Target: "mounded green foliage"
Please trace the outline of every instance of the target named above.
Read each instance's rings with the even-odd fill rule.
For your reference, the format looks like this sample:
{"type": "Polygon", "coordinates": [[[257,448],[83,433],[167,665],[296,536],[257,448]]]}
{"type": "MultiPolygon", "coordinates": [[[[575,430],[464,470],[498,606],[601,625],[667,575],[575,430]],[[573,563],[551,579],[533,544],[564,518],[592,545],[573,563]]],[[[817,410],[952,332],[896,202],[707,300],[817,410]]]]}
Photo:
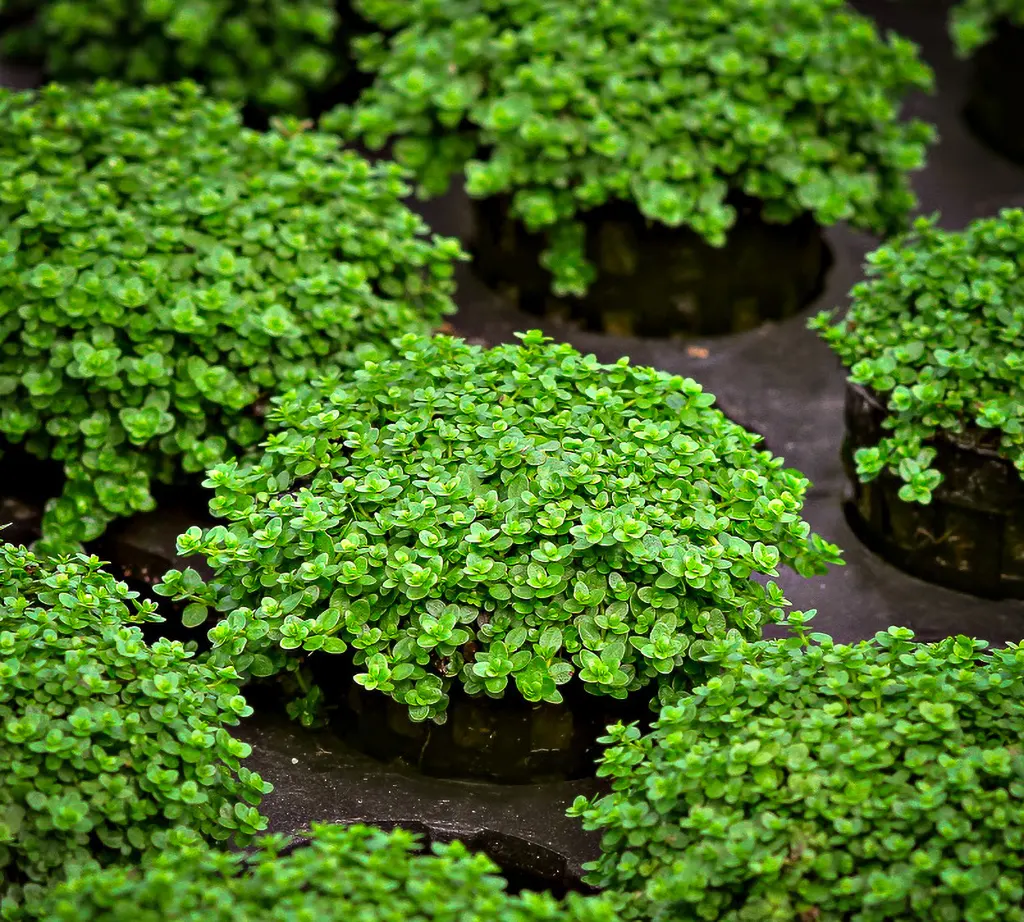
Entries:
{"type": "Polygon", "coordinates": [[[832,312],[821,312],[810,321],[850,371],[849,379],[885,398],[890,414],[884,425],[893,431],[877,445],[856,451],[857,476],[866,483],[887,469],[906,481],[899,494],[903,500],[930,503],[932,491],[942,482],[942,472],[930,466],[937,452],[928,442],[939,432],[958,434],[975,442],[985,435],[1024,476],[1024,209],[1003,209],[997,218],[978,219],[961,232],[944,231],[936,226],[937,217],[918,219],[911,232],[867,255],[867,280],[852,287],[850,311],[834,326],[832,312]]]}
{"type": "Polygon", "coordinates": [[[796,618],[797,637],[781,642],[725,642],[712,654],[724,671],[665,709],[648,737],[620,724],[611,730],[600,774],[612,779],[613,793],[588,802],[580,797],[571,809],[591,829],[604,829],[602,856],[586,879],[622,891],[621,919],[650,922],[703,919],[728,922],[1019,922],[1024,918],[1024,759],[1020,739],[1024,720],[1024,648],[988,651],[984,642],[961,636],[932,644],[914,644],[910,630],[895,627],[855,646],[837,645],[824,635],[808,635],[796,618]]]}
{"type": "Polygon", "coordinates": [[[338,37],[339,17],[335,0],[0,0],[0,12],[21,14],[26,20],[3,36],[0,47],[5,54],[41,63],[49,79],[71,82],[107,78],[134,84],[164,83],[190,78],[208,87],[214,95],[240,102],[252,102],[267,110],[302,114],[309,93],[326,87],[339,77],[339,60],[345,58],[338,37]]]}
{"type": "Polygon", "coordinates": [[[1001,21],[1005,21],[1014,26],[1024,27],[1024,0],[962,0],[950,10],[950,32],[957,52],[960,57],[967,57],[994,37],[996,29],[1001,21]]]}
{"type": "Polygon", "coordinates": [[[341,367],[357,365],[403,331],[431,331],[451,309],[453,262],[463,255],[456,240],[427,235],[426,224],[400,202],[407,189],[395,164],[371,165],[327,134],[303,133],[293,121],[265,133],[242,128],[235,106],[208,98],[194,83],[131,90],[104,81],[85,88],[48,87],[37,93],[0,91],[0,434],[35,453],[63,461],[68,480],[62,497],[49,505],[42,529],[49,549],[71,549],[98,536],[113,518],[153,508],[150,483],[204,470],[232,452],[253,446],[265,436],[261,407],[271,394],[341,367]]]}
{"type": "Polygon", "coordinates": [[[394,157],[415,171],[423,195],[441,194],[464,171],[471,197],[511,196],[512,212],[528,229],[545,232],[549,245],[541,261],[553,273],[555,294],[583,295],[597,272],[584,253],[584,213],[613,200],[634,203],[651,222],[692,228],[713,245],[723,245],[737,215],[733,203],[739,193],[760,200],[765,219],[785,223],[808,211],[824,226],[843,220],[876,233],[902,229],[915,202],[907,174],[921,166],[934,129],[922,122],[898,120],[901,97],[910,90],[931,88],[932,75],[912,44],[893,35],[882,41],[871,21],[853,12],[840,0],[355,0],[355,8],[384,32],[354,40],[358,66],[376,79],[356,104],[326,114],[321,125],[376,148],[395,138],[394,157]]]}
{"type": "Polygon", "coordinates": [[[255,807],[271,786],[239,764],[251,747],[231,737],[227,729],[252,712],[240,694],[234,670],[195,662],[180,642],[161,640],[147,646],[138,623],[161,620],[152,602],[136,602],[136,594],[101,570],[97,557],[42,560],[20,547],[0,545],[0,918],[17,917],[19,904],[33,904],[45,887],[77,868],[129,861],[166,846],[169,831],[182,824],[205,835],[242,844],[267,825],[255,807]]]}
{"type": "Polygon", "coordinates": [[[616,922],[608,899],[571,893],[563,903],[547,893],[508,894],[497,867],[485,855],[470,853],[460,842],[434,846],[429,854],[419,852],[416,835],[402,830],[387,832],[363,826],[314,824],[306,845],[282,854],[289,842],[287,836],[266,836],[250,856],[210,849],[197,841],[164,853],[140,871],[126,868],[114,868],[80,877],[56,890],[46,907],[47,922],[156,922],[200,918],[207,922],[422,922],[616,922]]]}
{"type": "Polygon", "coordinates": [[[838,549],[813,534],[799,515],[808,480],[756,446],[760,438],[726,419],[695,381],[622,361],[606,366],[532,330],[519,344],[483,349],[448,336],[405,337],[394,360],[368,363],[346,383],[325,381],[318,396],[285,396],[270,414],[282,429],[269,436],[263,462],[249,468],[230,461],[211,470],[206,484],[217,488],[210,510],[229,522],[204,532],[195,527],[177,539],[181,555],[202,554],[215,574],[206,584],[194,570],[170,571],[157,591],[188,602],[186,624],[201,624],[211,608],[225,616],[208,632],[216,652],[246,675],[298,670],[309,653],[354,650],[358,682],[408,705],[411,719],[443,721],[451,682],[499,698],[511,684],[529,701],[562,701],[558,688],[575,675],[587,690],[620,698],[678,670],[700,675],[705,641],[735,629],[753,638],[788,605],[775,582],[756,583],[753,572],[775,576],[780,562],[809,577],[840,561],[838,549]]]}

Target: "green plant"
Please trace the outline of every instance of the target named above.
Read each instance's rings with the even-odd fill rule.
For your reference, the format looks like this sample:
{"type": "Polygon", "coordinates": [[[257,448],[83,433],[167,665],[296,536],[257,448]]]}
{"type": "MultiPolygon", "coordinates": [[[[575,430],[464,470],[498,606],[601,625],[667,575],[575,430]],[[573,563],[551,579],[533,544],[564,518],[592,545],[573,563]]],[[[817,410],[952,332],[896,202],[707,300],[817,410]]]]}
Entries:
{"type": "Polygon", "coordinates": [[[916,644],[909,629],[892,628],[856,645],[835,645],[826,635],[806,634],[805,618],[795,617],[793,639],[749,643],[734,639],[721,642],[709,655],[723,672],[663,709],[653,731],[642,738],[635,727],[611,727],[600,774],[612,780],[613,794],[592,799],[578,798],[570,813],[583,817],[586,829],[604,829],[601,859],[589,866],[587,881],[622,892],[621,919],[654,922],[703,919],[730,922],[1019,922],[1024,918],[1024,760],[1020,733],[1024,720],[1024,648],[987,651],[985,642],[961,636],[932,644],[916,644]]]}
{"type": "Polygon", "coordinates": [[[69,82],[106,78],[137,84],[165,83],[190,77],[207,86],[214,95],[240,102],[252,102],[267,110],[303,114],[310,93],[327,88],[340,78],[339,21],[335,0],[0,0],[0,12],[21,16],[21,20],[2,37],[0,49],[6,55],[41,63],[50,79],[69,82]]]}
{"type": "Polygon", "coordinates": [[[183,616],[188,625],[202,624],[211,608],[225,616],[208,632],[215,652],[249,676],[299,670],[308,653],[354,651],[359,683],[407,704],[412,719],[444,721],[451,681],[458,679],[468,693],[500,697],[511,684],[529,701],[561,702],[559,687],[577,673],[586,690],[619,698],[679,669],[697,671],[706,640],[734,629],[753,637],[788,604],[776,582],[756,583],[753,572],[776,576],[780,561],[808,577],[840,561],[838,549],[816,536],[798,516],[808,481],[756,446],[760,438],[726,419],[695,381],[618,361],[606,366],[534,331],[519,335],[522,343],[484,350],[448,336],[403,338],[394,360],[367,363],[348,383],[326,380],[317,396],[286,395],[270,413],[282,429],[269,436],[263,461],[247,468],[231,461],[210,470],[207,484],[217,490],[209,509],[231,524],[179,536],[180,554],[203,554],[215,575],[205,583],[194,570],[170,571],[156,591],[190,603],[183,616]]]}
{"type": "Polygon", "coordinates": [[[977,444],[983,437],[996,442],[999,451],[1024,475],[1024,228],[1024,209],[1003,209],[997,218],[978,219],[961,232],[944,231],[936,226],[937,217],[917,219],[910,233],[867,255],[867,280],[852,287],[850,311],[834,326],[832,312],[821,312],[809,321],[850,370],[849,380],[886,397],[890,413],[883,425],[893,431],[876,446],[860,448],[855,455],[858,476],[866,483],[887,469],[905,481],[898,494],[902,500],[929,504],[933,490],[943,481],[942,472],[931,467],[937,450],[928,442],[941,432],[959,434],[977,444]]]}
{"type": "Polygon", "coordinates": [[[182,644],[164,639],[147,645],[138,624],[160,619],[152,602],[136,602],[136,594],[104,572],[95,556],[44,560],[20,547],[0,545],[0,917],[15,918],[21,906],[39,899],[43,888],[76,868],[129,860],[166,846],[168,831],[182,824],[221,841],[233,835],[240,844],[267,825],[255,807],[271,786],[239,764],[251,747],[231,737],[227,729],[252,712],[238,690],[236,673],[231,668],[196,662],[182,644]]]}
{"type": "Polygon", "coordinates": [[[201,918],[205,922],[349,922],[450,922],[616,922],[606,897],[571,894],[563,902],[546,893],[507,894],[497,868],[486,855],[470,853],[461,843],[434,844],[430,854],[419,853],[416,835],[402,830],[387,832],[367,827],[314,824],[306,844],[287,852],[288,838],[281,835],[263,837],[251,856],[213,850],[196,841],[163,854],[142,869],[114,868],[79,877],[56,890],[48,904],[46,919],[51,922],[155,922],[201,918]]]}
{"type": "Polygon", "coordinates": [[[1024,27],[1024,0],[962,0],[950,9],[949,26],[955,49],[959,57],[966,58],[992,39],[1001,21],[1017,27],[1024,27]]]}
{"type": "Polygon", "coordinates": [[[511,215],[548,238],[542,262],[553,274],[555,294],[584,295],[596,272],[583,251],[585,213],[613,200],[634,203],[649,220],[672,227],[687,226],[718,247],[736,219],[736,195],[759,200],[764,219],[782,223],[809,212],[825,226],[844,219],[863,229],[889,232],[902,228],[915,201],[906,174],[920,167],[934,131],[923,122],[898,120],[900,98],[907,90],[931,88],[933,76],[910,42],[893,36],[882,42],[870,20],[851,12],[841,0],[447,0],[354,0],[359,13],[384,31],[354,40],[357,65],[376,79],[355,105],[339,107],[323,117],[322,126],[378,148],[394,137],[394,157],[416,173],[421,195],[443,194],[453,176],[464,172],[471,197],[511,196],[511,215]]]}
{"type": "Polygon", "coordinates": [[[233,451],[253,447],[266,433],[262,410],[269,396],[330,370],[358,365],[403,331],[429,331],[452,309],[453,261],[464,256],[456,240],[427,235],[426,224],[400,202],[407,189],[395,164],[370,165],[330,135],[304,132],[294,120],[265,133],[242,128],[235,106],[210,99],[193,83],[133,90],[102,82],[80,90],[51,85],[36,93],[0,91],[0,433],[38,456],[62,460],[68,480],[62,496],[49,505],[42,527],[48,550],[72,550],[101,534],[111,519],[154,507],[150,484],[205,470],[233,451]]]}

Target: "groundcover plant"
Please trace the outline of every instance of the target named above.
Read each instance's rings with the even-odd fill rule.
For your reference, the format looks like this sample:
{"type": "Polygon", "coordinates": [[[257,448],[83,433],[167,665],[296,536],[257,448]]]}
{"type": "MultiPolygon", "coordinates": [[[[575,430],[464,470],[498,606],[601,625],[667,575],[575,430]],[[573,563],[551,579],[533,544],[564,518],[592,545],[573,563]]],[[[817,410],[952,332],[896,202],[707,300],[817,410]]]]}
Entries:
{"type": "Polygon", "coordinates": [[[950,31],[957,53],[962,57],[967,57],[993,38],[999,25],[1004,22],[1017,27],[1024,26],[1024,0],[962,0],[950,10],[950,31]]]}
{"type": "MultiPolygon", "coordinates": [[[[270,412],[280,431],[269,435],[263,461],[249,467],[232,460],[210,470],[211,511],[228,522],[205,531],[194,527],[178,538],[179,554],[202,556],[215,573],[206,583],[193,569],[170,571],[156,591],[186,602],[185,624],[201,625],[212,609],[219,618],[209,633],[216,661],[231,662],[244,676],[299,672],[310,654],[354,651],[358,682],[406,704],[413,720],[444,720],[451,684],[499,698],[512,686],[528,701],[560,702],[559,686],[575,677],[588,691],[620,698],[676,671],[700,675],[705,642],[733,630],[753,638],[788,605],[775,581],[757,582],[752,574],[775,576],[782,563],[809,577],[840,561],[839,549],[813,534],[799,515],[808,480],[756,446],[760,439],[724,417],[697,382],[621,361],[608,366],[533,331],[519,335],[521,344],[484,349],[447,336],[403,338],[395,359],[368,363],[345,381],[323,380],[314,395],[288,394],[270,412]]],[[[320,693],[312,689],[292,710],[309,720],[320,693]]]]}
{"type": "Polygon", "coordinates": [[[918,219],[910,233],[867,255],[867,280],[853,287],[850,311],[834,326],[832,312],[823,311],[809,321],[850,370],[850,380],[885,398],[890,414],[884,425],[893,431],[876,446],[859,449],[855,455],[858,477],[867,482],[887,469],[906,481],[898,496],[908,502],[930,503],[932,492],[942,481],[942,472],[930,466],[937,452],[929,442],[938,433],[955,434],[975,442],[990,441],[1024,475],[1024,209],[1005,209],[995,218],[978,219],[961,232],[944,231],[936,226],[937,217],[918,219]]]}
{"type": "Polygon", "coordinates": [[[335,0],[37,0],[0,0],[0,11],[20,18],[0,40],[3,54],[42,65],[49,79],[72,82],[106,77],[137,85],[191,78],[208,87],[214,95],[240,102],[251,102],[267,110],[301,114],[310,93],[324,88],[339,77],[343,55],[338,36],[339,18],[335,0]]]}
{"type": "Polygon", "coordinates": [[[266,432],[261,407],[269,396],[334,368],[357,365],[403,331],[429,331],[451,310],[453,262],[463,255],[456,240],[429,235],[425,223],[400,202],[407,189],[393,164],[373,165],[341,147],[336,136],[305,131],[294,121],[266,133],[242,128],[236,107],[210,98],[194,83],[135,89],[103,82],[83,87],[48,86],[38,92],[0,92],[0,434],[34,454],[62,461],[68,479],[62,495],[49,503],[43,522],[44,548],[68,551],[100,535],[112,519],[155,506],[150,485],[204,470],[231,453],[256,445],[266,432]]]}
{"type": "Polygon", "coordinates": [[[572,894],[563,902],[546,893],[508,894],[495,866],[484,854],[470,854],[462,844],[435,845],[428,854],[418,852],[416,835],[400,830],[387,833],[360,825],[346,827],[314,823],[306,845],[286,852],[289,841],[285,836],[264,837],[250,856],[213,850],[196,840],[165,852],[141,869],[115,868],[82,876],[57,889],[43,909],[49,922],[156,922],[201,918],[205,922],[352,922],[447,922],[615,922],[616,917],[607,897],[572,894]]]}
{"type": "Polygon", "coordinates": [[[0,919],[17,919],[37,905],[46,887],[84,868],[131,861],[168,846],[175,826],[186,825],[208,837],[244,844],[267,825],[256,806],[271,786],[239,764],[251,747],[233,738],[227,729],[252,712],[238,690],[238,675],[230,668],[196,661],[179,641],[145,642],[138,624],[160,619],[152,602],[138,602],[135,594],[102,570],[100,560],[83,556],[56,561],[37,557],[24,549],[5,544],[0,545],[0,919]]]}
{"type": "Polygon", "coordinates": [[[892,35],[883,41],[871,21],[851,11],[842,0],[451,0],[355,0],[354,7],[381,31],[353,42],[358,66],[375,78],[356,104],[327,113],[321,126],[378,148],[392,139],[395,159],[415,170],[423,196],[443,193],[453,178],[464,173],[470,197],[511,196],[511,215],[549,240],[542,262],[552,273],[555,294],[583,295],[597,272],[584,253],[584,214],[612,200],[633,203],[651,222],[693,229],[713,245],[723,245],[736,217],[735,194],[753,197],[768,221],[788,222],[809,211],[823,226],[844,220],[859,228],[888,233],[901,228],[915,203],[907,173],[920,167],[935,132],[921,121],[898,119],[901,97],[910,90],[931,88],[932,75],[911,43],[892,35]]]}
{"type": "Polygon", "coordinates": [[[635,726],[611,728],[600,774],[612,780],[613,793],[573,805],[587,828],[603,830],[602,857],[590,867],[589,882],[618,891],[620,919],[659,922],[696,919],[738,922],[1019,922],[1024,918],[1024,813],[1024,763],[1019,734],[1024,716],[1024,650],[1017,645],[989,652],[984,642],[961,636],[930,644],[915,643],[909,629],[892,628],[856,645],[836,645],[825,635],[808,635],[803,617],[793,618],[794,638],[779,642],[721,641],[707,653],[724,671],[663,709],[652,733],[641,737],[635,726]]]}

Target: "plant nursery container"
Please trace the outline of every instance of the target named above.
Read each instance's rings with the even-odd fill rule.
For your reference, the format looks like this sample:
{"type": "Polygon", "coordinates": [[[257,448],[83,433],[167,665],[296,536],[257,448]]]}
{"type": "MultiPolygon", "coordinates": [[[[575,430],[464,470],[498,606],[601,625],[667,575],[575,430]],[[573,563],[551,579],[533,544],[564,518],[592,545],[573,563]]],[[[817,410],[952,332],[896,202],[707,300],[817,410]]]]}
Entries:
{"type": "Polygon", "coordinates": [[[639,691],[625,700],[591,695],[571,684],[562,687],[563,704],[525,702],[512,688],[500,699],[466,694],[460,687],[452,687],[446,723],[412,722],[406,706],[379,692],[369,692],[352,683],[347,701],[352,717],[337,728],[355,748],[383,762],[398,759],[427,776],[506,783],[535,784],[591,777],[601,748],[596,740],[616,721],[649,723],[653,716],[648,707],[654,690],[639,691]]]}
{"type": "Polygon", "coordinates": [[[1014,465],[996,452],[991,434],[974,427],[960,434],[940,433],[932,442],[938,453],[933,464],[944,476],[928,505],[900,500],[898,493],[903,481],[888,472],[865,484],[857,479],[853,457],[857,449],[875,444],[889,432],[881,427],[888,411],[877,397],[864,388],[848,382],[845,406],[846,435],[843,446],[843,461],[855,495],[848,510],[852,526],[865,543],[893,565],[928,581],[984,597],[1024,599],[1024,479],[1014,465]]]}
{"type": "Polygon", "coordinates": [[[809,213],[787,225],[769,224],[759,216],[758,203],[750,199],[735,203],[738,215],[724,246],[716,249],[690,228],[672,228],[648,221],[635,206],[625,202],[608,203],[581,216],[586,228],[586,256],[597,268],[597,277],[583,298],[553,295],[550,272],[539,262],[546,245],[544,234],[528,232],[520,221],[508,217],[508,198],[473,200],[475,227],[470,249],[478,276],[529,314],[576,320],[588,331],[647,337],[724,335],[753,329],[766,321],[779,321],[800,312],[819,294],[832,259],[819,227],[809,213]]]}

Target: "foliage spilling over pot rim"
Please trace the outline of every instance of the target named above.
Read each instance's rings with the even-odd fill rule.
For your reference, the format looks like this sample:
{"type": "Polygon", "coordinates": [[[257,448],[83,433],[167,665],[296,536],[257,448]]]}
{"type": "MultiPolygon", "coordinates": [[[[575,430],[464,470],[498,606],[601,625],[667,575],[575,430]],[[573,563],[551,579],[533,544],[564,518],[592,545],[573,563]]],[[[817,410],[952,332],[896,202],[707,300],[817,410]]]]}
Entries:
{"type": "Polygon", "coordinates": [[[1015,27],[1024,27],[1024,0],[960,0],[950,11],[949,26],[955,49],[960,57],[967,57],[994,38],[999,24],[1003,22],[1015,27]]]}
{"type": "Polygon", "coordinates": [[[326,88],[340,77],[339,20],[336,0],[78,0],[0,0],[0,11],[23,19],[0,39],[0,50],[7,56],[42,65],[48,79],[71,82],[104,78],[135,84],[155,84],[190,78],[208,87],[213,95],[239,102],[252,102],[267,110],[303,115],[309,93],[326,88]]]}
{"type": "Polygon", "coordinates": [[[181,643],[163,639],[147,645],[138,624],[159,620],[154,603],[144,602],[104,571],[95,556],[47,560],[7,543],[0,546],[0,918],[13,919],[40,898],[44,889],[78,868],[130,861],[167,846],[169,832],[182,824],[212,838],[243,843],[267,826],[256,807],[271,786],[240,764],[251,748],[230,735],[227,729],[252,712],[240,694],[234,669],[195,661],[181,643]]]}
{"type": "Polygon", "coordinates": [[[890,34],[883,42],[871,21],[853,12],[842,0],[447,0],[355,0],[355,8],[382,31],[353,41],[358,66],[375,78],[354,106],[341,106],[324,116],[321,126],[379,149],[392,138],[395,158],[416,172],[421,195],[443,194],[452,178],[464,172],[471,197],[511,196],[512,214],[530,230],[546,232],[549,245],[541,261],[553,273],[555,294],[583,295],[597,272],[584,254],[584,215],[609,201],[633,202],[651,222],[692,228],[713,245],[722,245],[737,216],[731,200],[739,193],[759,201],[766,220],[785,223],[809,211],[823,226],[845,220],[862,229],[888,233],[903,228],[915,201],[907,174],[920,167],[934,132],[929,124],[898,119],[901,97],[910,90],[931,88],[933,75],[910,42],[890,34]]]}
{"type": "Polygon", "coordinates": [[[303,131],[294,120],[266,133],[242,128],[236,107],[210,98],[194,83],[133,89],[102,81],[85,87],[50,85],[38,92],[0,91],[0,410],[0,435],[64,464],[67,481],[62,497],[50,503],[42,527],[47,549],[74,549],[101,534],[111,519],[154,507],[150,484],[204,470],[231,453],[256,445],[266,432],[260,408],[269,396],[384,350],[397,331],[430,331],[452,310],[453,263],[464,256],[456,240],[435,236],[400,200],[408,191],[395,164],[371,165],[330,135],[303,131]]]}
{"type": "Polygon", "coordinates": [[[209,922],[272,922],[373,920],[381,922],[616,922],[609,899],[571,893],[563,902],[548,893],[509,894],[495,864],[484,854],[470,853],[461,842],[432,845],[430,854],[419,852],[416,835],[401,829],[387,832],[357,824],[352,826],[314,824],[303,846],[287,851],[292,842],[284,835],[264,836],[250,856],[214,850],[199,841],[183,842],[140,869],[114,868],[78,877],[54,891],[45,909],[48,922],[149,922],[200,917],[209,922]]]}
{"type": "Polygon", "coordinates": [[[587,690],[620,698],[676,671],[698,671],[705,641],[734,629],[753,638],[788,605],[774,580],[760,585],[751,574],[776,575],[780,562],[809,577],[840,561],[840,550],[813,534],[799,515],[808,480],[756,446],[760,438],[728,420],[696,381],[620,361],[608,366],[531,330],[516,344],[484,349],[447,336],[403,338],[396,359],[368,363],[346,381],[324,380],[313,394],[286,394],[270,412],[277,427],[258,466],[227,462],[211,470],[206,483],[217,491],[209,509],[229,522],[205,531],[193,527],[177,540],[180,555],[202,555],[215,574],[205,583],[194,570],[170,571],[156,591],[190,603],[183,615],[188,625],[202,624],[211,608],[222,616],[209,633],[216,654],[248,676],[298,671],[309,654],[354,650],[358,682],[406,704],[413,720],[444,719],[450,685],[458,680],[468,693],[501,697],[511,684],[529,701],[561,702],[558,687],[576,676],[587,690]]]}
{"type": "Polygon", "coordinates": [[[641,737],[636,727],[611,727],[599,773],[613,782],[610,796],[578,799],[569,813],[582,817],[586,828],[604,830],[601,859],[589,866],[588,881],[621,893],[621,919],[654,922],[696,918],[728,922],[850,922],[1020,922],[1024,917],[1024,758],[1019,740],[1024,713],[1024,647],[986,651],[986,642],[961,636],[921,645],[906,628],[892,628],[856,645],[838,645],[825,635],[807,634],[804,617],[793,616],[794,637],[783,641],[724,640],[707,654],[723,670],[703,686],[665,706],[651,734],[641,737]]]}
{"type": "Polygon", "coordinates": [[[809,321],[850,370],[849,379],[885,398],[890,414],[883,425],[893,431],[876,446],[859,449],[855,455],[858,476],[866,483],[887,469],[906,481],[899,494],[903,500],[930,503],[932,492],[942,481],[942,472],[931,467],[937,450],[929,442],[939,433],[955,434],[975,442],[986,432],[1024,477],[1024,209],[1003,209],[997,217],[974,220],[964,231],[952,232],[937,228],[937,216],[917,219],[911,232],[867,255],[867,280],[852,287],[850,311],[834,325],[832,312],[823,311],[809,321]]]}

